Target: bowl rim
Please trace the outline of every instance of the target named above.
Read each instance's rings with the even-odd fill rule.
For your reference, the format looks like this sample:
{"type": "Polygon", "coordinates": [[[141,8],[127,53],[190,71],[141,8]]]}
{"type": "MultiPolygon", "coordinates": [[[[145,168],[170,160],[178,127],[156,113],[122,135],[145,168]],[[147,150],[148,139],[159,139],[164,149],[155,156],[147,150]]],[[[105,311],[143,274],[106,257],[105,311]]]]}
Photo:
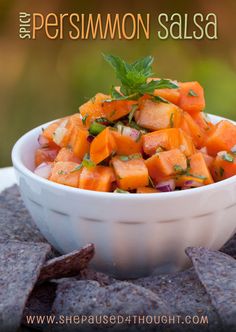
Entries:
{"type": "MultiPolygon", "coordinates": [[[[191,195],[195,195],[203,193],[210,190],[216,190],[231,184],[236,183],[236,175],[218,182],[204,186],[200,187],[183,190],[168,192],[161,192],[148,194],[142,193],[129,194],[125,194],[110,192],[100,192],[91,190],[87,190],[68,186],[51,181],[50,181],[39,176],[34,173],[24,165],[20,157],[21,153],[21,149],[25,142],[28,137],[39,131],[44,127],[57,120],[53,120],[36,127],[27,132],[17,140],[12,149],[11,155],[14,168],[19,172],[37,182],[55,189],[65,191],[63,192],[68,193],[81,194],[87,196],[91,196],[95,198],[105,198],[123,200],[144,200],[144,198],[148,200],[166,199],[167,197],[174,198],[183,197],[191,195]]],[[[218,121],[223,120],[227,120],[235,123],[234,121],[220,116],[207,113],[210,117],[218,121]]]]}

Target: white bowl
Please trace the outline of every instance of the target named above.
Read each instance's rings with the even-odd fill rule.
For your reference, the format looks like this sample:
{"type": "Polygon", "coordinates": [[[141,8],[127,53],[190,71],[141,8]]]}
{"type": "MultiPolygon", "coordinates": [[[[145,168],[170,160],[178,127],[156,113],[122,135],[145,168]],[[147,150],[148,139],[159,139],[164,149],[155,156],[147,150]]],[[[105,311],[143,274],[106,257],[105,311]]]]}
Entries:
{"type": "MultiPolygon", "coordinates": [[[[92,265],[98,270],[103,271],[120,278],[133,278],[150,274],[154,269],[161,273],[181,270],[189,264],[184,251],[187,246],[203,246],[213,249],[220,249],[236,230],[236,176],[208,186],[181,191],[151,194],[134,194],[104,193],[79,189],[58,184],[39,177],[32,172],[34,168],[34,153],[38,145],[37,139],[42,127],[48,124],[44,124],[30,131],[20,138],[15,145],[12,152],[12,160],[18,176],[20,189],[23,199],[37,226],[48,241],[61,253],[67,253],[86,244],[91,242],[95,244],[96,253],[92,265]]],[[[221,117],[211,116],[213,122],[220,121],[221,117]]]]}

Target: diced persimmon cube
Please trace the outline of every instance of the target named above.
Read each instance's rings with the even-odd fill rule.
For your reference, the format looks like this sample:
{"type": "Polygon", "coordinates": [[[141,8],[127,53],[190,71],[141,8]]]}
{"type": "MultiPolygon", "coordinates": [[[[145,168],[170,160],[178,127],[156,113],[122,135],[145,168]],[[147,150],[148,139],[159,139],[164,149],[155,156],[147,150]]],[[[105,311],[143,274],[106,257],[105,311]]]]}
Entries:
{"type": "Polygon", "coordinates": [[[115,140],[113,136],[109,127],[105,128],[100,134],[98,134],[92,142],[90,148],[90,157],[92,161],[96,164],[100,163],[102,161],[108,157],[114,152],[115,152],[117,148],[115,140]]]}
{"type": "Polygon", "coordinates": [[[232,147],[236,146],[236,126],[232,123],[231,122],[226,120],[221,120],[215,127],[215,128],[207,138],[206,143],[207,150],[210,155],[215,156],[218,152],[223,151],[230,151],[232,147]]]}
{"type": "Polygon", "coordinates": [[[151,187],[139,187],[138,189],[137,187],[136,193],[146,194],[151,193],[156,193],[161,192],[156,189],[151,187]]]}
{"type": "Polygon", "coordinates": [[[212,178],[211,174],[208,168],[204,158],[201,152],[197,152],[189,158],[190,160],[190,165],[189,174],[193,175],[191,176],[202,178],[204,184],[210,184],[214,182],[212,178]]]}
{"type": "Polygon", "coordinates": [[[37,166],[43,163],[44,162],[48,163],[49,162],[53,162],[55,159],[58,153],[58,148],[40,148],[36,150],[35,157],[35,165],[37,166]]]}
{"type": "Polygon", "coordinates": [[[120,155],[128,155],[136,153],[141,153],[142,149],[142,142],[141,138],[136,141],[134,140],[130,137],[122,134],[116,131],[111,131],[112,134],[115,140],[116,146],[116,153],[120,155]]]}
{"type": "MultiPolygon", "coordinates": [[[[165,89],[155,89],[153,95],[158,96],[165,99],[166,100],[172,103],[177,104],[179,100],[180,96],[180,94],[179,89],[163,88],[165,89]]],[[[148,77],[147,82],[149,82],[153,80],[160,80],[160,78],[149,78],[148,77]]]]}
{"type": "Polygon", "coordinates": [[[147,99],[141,102],[139,110],[136,117],[137,124],[144,128],[152,130],[156,130],[174,127],[178,127],[180,123],[182,116],[182,111],[175,105],[170,103],[156,102],[151,100],[147,99]]]}
{"type": "Polygon", "coordinates": [[[97,93],[95,96],[88,101],[82,105],[81,105],[79,109],[80,113],[84,119],[85,121],[86,126],[89,126],[91,122],[93,122],[96,118],[103,117],[104,117],[103,106],[103,102],[106,100],[112,98],[108,95],[106,95],[101,93],[97,93]]]}
{"type": "Polygon", "coordinates": [[[143,135],[142,139],[143,143],[143,149],[146,154],[151,155],[155,153],[158,148],[163,148],[163,150],[169,150],[179,148],[185,155],[189,156],[195,152],[195,148],[191,138],[179,128],[169,128],[157,131],[156,131],[143,135]]]}
{"type": "Polygon", "coordinates": [[[80,168],[80,164],[72,162],[57,162],[53,165],[51,175],[49,179],[50,180],[54,182],[74,187],[78,187],[81,170],[80,169],[76,170],[78,168],[80,168]]]}
{"type": "Polygon", "coordinates": [[[111,101],[104,101],[102,104],[102,108],[103,116],[110,121],[115,121],[127,115],[132,111],[132,107],[135,105],[137,105],[137,101],[127,100],[115,100],[111,101]]]}
{"type": "Polygon", "coordinates": [[[145,161],[145,163],[148,169],[149,174],[154,180],[158,182],[159,181],[175,175],[178,169],[185,170],[187,169],[187,163],[186,156],[178,149],[174,149],[172,150],[166,151],[154,154],[154,155],[145,161]]]}
{"type": "Polygon", "coordinates": [[[211,172],[213,177],[215,181],[219,181],[233,176],[236,175],[236,156],[227,152],[224,153],[223,152],[221,156],[217,155],[213,162],[211,166],[211,172]],[[232,158],[224,158],[225,154],[229,155],[232,158]]]}
{"type": "Polygon", "coordinates": [[[187,134],[192,138],[194,144],[197,148],[201,148],[203,145],[205,141],[206,136],[206,132],[202,130],[201,129],[193,119],[187,112],[183,112],[183,114],[180,125],[180,128],[187,134]]]}
{"type": "Polygon", "coordinates": [[[204,91],[202,87],[198,82],[194,81],[195,82],[187,82],[179,83],[180,89],[179,87],[180,95],[179,101],[178,103],[179,107],[183,110],[190,113],[199,112],[203,111],[205,108],[205,104],[204,91]]]}
{"type": "Polygon", "coordinates": [[[68,161],[77,163],[81,163],[81,159],[80,159],[75,155],[70,147],[63,147],[65,148],[61,148],[56,157],[55,162],[64,161],[64,162],[68,161]]]}
{"type": "Polygon", "coordinates": [[[80,177],[79,186],[80,189],[84,189],[91,190],[95,191],[108,192],[111,190],[112,182],[115,181],[115,176],[113,171],[111,167],[101,166],[94,166],[96,167],[89,168],[83,167],[80,177]]]}
{"type": "Polygon", "coordinates": [[[112,158],[112,162],[117,180],[118,187],[124,190],[131,190],[135,189],[139,187],[144,187],[148,185],[149,181],[148,171],[145,165],[144,161],[141,156],[133,155],[126,158],[121,156],[117,156],[112,158]]]}

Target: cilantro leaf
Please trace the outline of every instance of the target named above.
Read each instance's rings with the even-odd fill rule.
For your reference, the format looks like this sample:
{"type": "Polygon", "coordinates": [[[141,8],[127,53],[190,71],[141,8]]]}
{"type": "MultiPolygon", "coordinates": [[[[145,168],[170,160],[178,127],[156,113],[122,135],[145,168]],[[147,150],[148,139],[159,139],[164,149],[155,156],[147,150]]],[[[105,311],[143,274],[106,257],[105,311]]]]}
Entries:
{"type": "Polygon", "coordinates": [[[128,116],[128,123],[130,124],[133,118],[134,114],[138,108],[138,106],[139,105],[135,104],[133,106],[132,104],[131,110],[128,116]]]}
{"type": "Polygon", "coordinates": [[[188,93],[189,96],[197,97],[198,95],[194,90],[190,89],[188,93]]]}
{"type": "Polygon", "coordinates": [[[231,154],[227,153],[225,153],[222,157],[222,159],[228,162],[229,162],[233,163],[234,162],[234,158],[231,154]]]}
{"type": "Polygon", "coordinates": [[[119,193],[123,194],[121,193],[128,194],[131,192],[125,190],[119,189],[121,188],[116,188],[114,191],[114,193],[119,193]]]}
{"type": "Polygon", "coordinates": [[[178,85],[171,81],[166,79],[152,80],[147,83],[147,79],[153,75],[152,70],[152,65],[154,58],[150,56],[144,57],[130,64],[126,62],[119,57],[111,55],[104,55],[103,53],[104,58],[114,69],[116,74],[116,78],[121,82],[120,91],[121,92],[117,91],[115,87],[113,87],[111,92],[112,98],[118,100],[137,99],[145,94],[153,94],[155,89],[160,89],[167,88],[174,89],[178,88],[178,85]]]}

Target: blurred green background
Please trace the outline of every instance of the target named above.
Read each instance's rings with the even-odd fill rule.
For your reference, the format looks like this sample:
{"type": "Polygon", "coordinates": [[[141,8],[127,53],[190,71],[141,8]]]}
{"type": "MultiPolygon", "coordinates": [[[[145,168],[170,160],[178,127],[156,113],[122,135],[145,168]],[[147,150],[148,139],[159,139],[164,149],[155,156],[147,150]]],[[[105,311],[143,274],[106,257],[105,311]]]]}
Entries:
{"type": "Polygon", "coordinates": [[[109,88],[114,81],[114,75],[111,68],[104,62],[101,53],[113,53],[131,61],[139,57],[150,54],[155,56],[154,72],[159,76],[183,80],[199,80],[205,89],[208,112],[222,115],[236,120],[236,45],[235,41],[236,23],[235,17],[236,7],[236,0],[216,0],[174,1],[170,0],[160,1],[149,0],[141,1],[121,1],[117,2],[101,0],[97,1],[70,0],[30,1],[25,0],[16,1],[0,0],[0,154],[0,167],[11,165],[10,152],[13,144],[23,133],[40,124],[59,117],[76,112],[79,105],[98,92],[109,92],[109,88]],[[51,12],[106,13],[151,13],[153,31],[151,40],[103,40],[73,41],[68,39],[60,40],[49,40],[42,36],[37,40],[21,40],[18,35],[19,24],[18,19],[20,11],[47,13],[51,12]],[[157,27],[156,20],[157,14],[162,12],[171,13],[177,12],[190,14],[215,12],[218,17],[218,40],[185,41],[169,39],[165,41],[158,40],[156,32],[157,27]]]}

